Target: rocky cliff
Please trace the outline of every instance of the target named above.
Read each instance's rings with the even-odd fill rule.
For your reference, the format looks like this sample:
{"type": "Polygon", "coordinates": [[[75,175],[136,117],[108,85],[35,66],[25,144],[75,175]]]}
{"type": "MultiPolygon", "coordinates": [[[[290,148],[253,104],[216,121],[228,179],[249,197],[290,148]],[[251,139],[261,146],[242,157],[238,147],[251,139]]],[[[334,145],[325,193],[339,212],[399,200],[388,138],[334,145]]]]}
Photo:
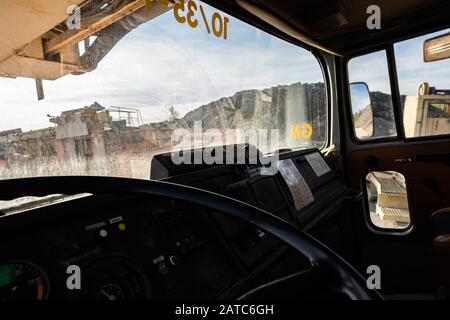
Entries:
{"type": "Polygon", "coordinates": [[[176,127],[192,128],[195,121],[202,121],[203,128],[234,129],[238,128],[245,129],[279,129],[282,134],[290,134],[291,125],[301,123],[312,123],[314,130],[313,140],[324,141],[326,133],[326,119],[327,115],[326,98],[326,91],[323,83],[296,83],[289,85],[278,86],[262,90],[248,90],[239,92],[230,97],[225,97],[205,105],[201,106],[186,114],[183,118],[176,121],[176,127]]]}

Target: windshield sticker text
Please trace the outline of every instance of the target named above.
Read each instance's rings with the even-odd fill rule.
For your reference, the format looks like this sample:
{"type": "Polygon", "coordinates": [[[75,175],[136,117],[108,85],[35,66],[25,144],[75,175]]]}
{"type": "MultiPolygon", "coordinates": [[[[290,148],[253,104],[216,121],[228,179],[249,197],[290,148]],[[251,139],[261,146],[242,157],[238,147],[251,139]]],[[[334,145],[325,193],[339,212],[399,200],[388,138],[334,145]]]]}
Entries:
{"type": "Polygon", "coordinates": [[[292,140],[296,140],[305,139],[305,140],[310,139],[313,135],[313,127],[310,123],[306,123],[304,124],[296,124],[292,125],[292,140]]]}

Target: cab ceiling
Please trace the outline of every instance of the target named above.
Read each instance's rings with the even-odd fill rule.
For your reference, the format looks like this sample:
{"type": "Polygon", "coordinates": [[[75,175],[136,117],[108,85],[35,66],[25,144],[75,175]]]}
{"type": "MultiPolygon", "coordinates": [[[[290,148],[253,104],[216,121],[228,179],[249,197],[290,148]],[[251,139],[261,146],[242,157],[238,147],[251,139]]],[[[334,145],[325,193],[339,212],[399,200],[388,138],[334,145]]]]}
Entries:
{"type": "MultiPolygon", "coordinates": [[[[241,10],[246,7],[241,4],[248,3],[271,14],[278,21],[283,21],[315,41],[330,49],[344,54],[365,47],[374,46],[386,41],[415,33],[419,33],[429,29],[450,24],[450,1],[446,0],[312,0],[231,0],[226,2],[240,3],[241,10]],[[377,5],[381,8],[382,30],[372,30],[367,29],[367,8],[372,5],[377,5]]],[[[274,22],[266,19],[267,23],[272,24],[274,22]]]]}

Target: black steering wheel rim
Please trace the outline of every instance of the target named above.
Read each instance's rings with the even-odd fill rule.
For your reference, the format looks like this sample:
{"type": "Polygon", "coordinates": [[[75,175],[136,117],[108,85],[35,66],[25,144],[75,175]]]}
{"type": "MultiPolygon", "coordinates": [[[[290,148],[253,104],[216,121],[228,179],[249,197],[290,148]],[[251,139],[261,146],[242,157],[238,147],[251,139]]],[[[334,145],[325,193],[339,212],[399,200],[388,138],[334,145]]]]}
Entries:
{"type": "Polygon", "coordinates": [[[330,249],[306,233],[283,220],[263,210],[243,202],[221,195],[187,186],[159,181],[152,181],[123,178],[104,177],[64,176],[58,177],[43,177],[6,180],[0,180],[0,200],[11,200],[26,196],[46,196],[50,194],[61,194],[70,195],[83,193],[100,194],[112,194],[116,193],[147,196],[158,196],[192,203],[219,211],[232,217],[246,221],[275,236],[301,253],[309,259],[312,266],[318,266],[325,265],[336,273],[340,281],[341,286],[340,291],[345,293],[352,300],[363,300],[382,299],[381,295],[375,290],[368,290],[366,280],[349,264],[330,249]]]}

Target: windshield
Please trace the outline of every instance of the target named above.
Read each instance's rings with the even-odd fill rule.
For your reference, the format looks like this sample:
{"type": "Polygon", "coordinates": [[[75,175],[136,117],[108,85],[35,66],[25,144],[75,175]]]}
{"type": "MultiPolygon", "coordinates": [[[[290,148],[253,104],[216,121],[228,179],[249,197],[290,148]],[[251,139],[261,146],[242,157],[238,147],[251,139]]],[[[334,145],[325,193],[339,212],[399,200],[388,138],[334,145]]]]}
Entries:
{"type": "Polygon", "coordinates": [[[78,4],[67,8],[60,6],[67,1],[54,1],[55,9],[35,17],[23,8],[23,18],[30,22],[27,28],[17,28],[18,21],[11,20],[6,29],[1,31],[0,60],[0,178],[5,179],[36,176],[83,175],[129,177],[149,180],[151,158],[156,154],[211,145],[252,143],[266,153],[285,148],[323,147],[326,142],[327,132],[326,90],[321,68],[317,60],[309,51],[281,40],[199,1],[182,1],[166,6],[163,1],[143,1],[73,1],[78,4]]]}

